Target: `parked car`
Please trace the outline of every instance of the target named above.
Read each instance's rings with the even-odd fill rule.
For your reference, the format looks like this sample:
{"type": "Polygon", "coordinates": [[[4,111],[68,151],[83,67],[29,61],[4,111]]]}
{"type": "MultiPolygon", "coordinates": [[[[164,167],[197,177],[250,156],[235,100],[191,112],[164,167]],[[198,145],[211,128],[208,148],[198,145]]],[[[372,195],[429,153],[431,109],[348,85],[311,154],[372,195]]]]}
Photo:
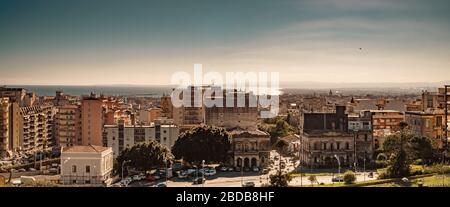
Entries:
{"type": "Polygon", "coordinates": [[[343,176],[337,176],[332,178],[332,182],[343,182],[344,180],[343,176]]]}
{"type": "Polygon", "coordinates": [[[259,168],[258,167],[254,167],[251,169],[255,172],[259,172],[259,168]]]}
{"type": "Polygon", "coordinates": [[[202,177],[197,177],[199,178],[194,179],[193,184],[203,184],[204,183],[206,179],[202,177]]]}
{"type": "Polygon", "coordinates": [[[27,171],[23,168],[21,168],[17,171],[20,172],[25,172],[27,171]]]}
{"type": "Polygon", "coordinates": [[[241,186],[244,187],[255,187],[255,183],[253,182],[246,182],[241,186]]]}
{"type": "Polygon", "coordinates": [[[216,170],[214,169],[209,169],[205,170],[205,175],[208,176],[212,176],[216,174],[216,170]]]}
{"type": "Polygon", "coordinates": [[[222,167],[219,169],[223,172],[229,171],[228,170],[228,168],[226,167],[222,167]]]}
{"type": "Polygon", "coordinates": [[[36,172],[36,169],[34,168],[29,168],[28,171],[32,172],[36,172]]]}
{"type": "Polygon", "coordinates": [[[249,167],[245,167],[244,170],[245,171],[247,172],[251,170],[250,169],[249,167]]]}
{"type": "Polygon", "coordinates": [[[159,183],[152,186],[153,187],[166,187],[168,186],[164,183],[159,183]]]}
{"type": "Polygon", "coordinates": [[[226,170],[229,172],[235,171],[234,170],[234,168],[233,167],[230,167],[226,170]]]}
{"type": "Polygon", "coordinates": [[[50,167],[49,172],[54,174],[58,173],[58,169],[56,168],[51,168],[50,167]]]}

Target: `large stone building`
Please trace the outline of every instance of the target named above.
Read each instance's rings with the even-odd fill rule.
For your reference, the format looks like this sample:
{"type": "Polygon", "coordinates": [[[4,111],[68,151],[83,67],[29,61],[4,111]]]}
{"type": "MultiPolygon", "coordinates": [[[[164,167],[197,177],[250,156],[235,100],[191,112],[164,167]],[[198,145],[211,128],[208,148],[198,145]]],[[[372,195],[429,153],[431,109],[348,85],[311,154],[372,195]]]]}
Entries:
{"type": "Polygon", "coordinates": [[[302,132],[300,136],[300,161],[305,165],[313,167],[330,167],[337,166],[337,160],[338,158],[342,166],[351,166],[357,164],[358,160],[362,160],[366,159],[368,161],[372,159],[373,151],[373,141],[371,133],[371,129],[370,118],[366,117],[353,117],[349,118],[345,112],[346,110],[345,106],[336,106],[335,113],[305,113],[303,123],[302,132]]]}
{"type": "Polygon", "coordinates": [[[270,142],[270,137],[268,133],[257,130],[247,130],[235,129],[230,131],[229,130],[232,140],[232,159],[231,163],[236,167],[242,167],[246,168],[255,167],[259,167],[261,168],[267,165],[269,161],[271,147],[270,142]]]}
{"type": "Polygon", "coordinates": [[[243,129],[256,130],[257,125],[258,113],[258,107],[256,106],[256,98],[253,94],[249,93],[242,92],[238,92],[226,93],[224,90],[223,95],[214,97],[215,100],[223,103],[223,106],[214,106],[205,108],[205,124],[210,125],[216,126],[223,127],[227,129],[238,128],[243,129]],[[240,95],[245,101],[242,106],[238,105],[237,100],[240,95]],[[226,103],[228,98],[233,97],[234,101],[232,105],[226,103]],[[250,103],[251,98],[255,101],[253,107],[250,103]]]}
{"type": "Polygon", "coordinates": [[[61,182],[64,184],[86,185],[102,186],[110,184],[112,180],[113,162],[113,152],[111,148],[107,147],[89,145],[87,146],[77,146],[63,147],[61,150],[61,182]]]}
{"type": "Polygon", "coordinates": [[[175,125],[168,123],[161,122],[158,120],[150,125],[124,125],[122,122],[117,125],[106,125],[104,131],[103,138],[104,146],[112,147],[114,153],[114,157],[117,157],[124,148],[131,147],[135,144],[151,140],[155,140],[170,149],[171,149],[175,142],[178,138],[179,132],[179,128],[175,125]]]}

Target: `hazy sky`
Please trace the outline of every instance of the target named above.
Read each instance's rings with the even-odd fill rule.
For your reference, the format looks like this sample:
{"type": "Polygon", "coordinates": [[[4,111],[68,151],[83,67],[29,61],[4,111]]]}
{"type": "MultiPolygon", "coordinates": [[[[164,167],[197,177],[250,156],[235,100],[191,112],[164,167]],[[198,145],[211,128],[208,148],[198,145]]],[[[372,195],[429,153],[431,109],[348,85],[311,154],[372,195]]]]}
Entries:
{"type": "Polygon", "coordinates": [[[168,84],[173,72],[182,70],[192,72],[194,63],[202,63],[205,71],[280,71],[281,81],[362,82],[432,82],[450,79],[450,1],[446,0],[369,0],[311,0],[307,1],[281,0],[219,0],[177,0],[118,1],[92,0],[35,0],[14,0],[8,1],[0,0],[0,84],[168,84]]]}

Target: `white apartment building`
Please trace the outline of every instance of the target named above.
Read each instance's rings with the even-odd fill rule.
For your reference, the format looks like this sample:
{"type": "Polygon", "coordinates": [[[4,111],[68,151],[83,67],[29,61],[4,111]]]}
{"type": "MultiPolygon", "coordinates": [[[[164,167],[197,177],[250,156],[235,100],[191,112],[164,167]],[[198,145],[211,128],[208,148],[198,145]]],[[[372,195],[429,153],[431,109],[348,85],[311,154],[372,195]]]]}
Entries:
{"type": "Polygon", "coordinates": [[[62,147],[61,152],[61,182],[64,184],[72,184],[77,185],[81,184],[96,185],[106,185],[110,184],[113,167],[113,153],[111,147],[106,147],[89,145],[87,146],[78,146],[62,147]]]}
{"type": "Polygon", "coordinates": [[[104,130],[103,137],[103,141],[104,145],[113,149],[115,159],[120,153],[124,149],[132,146],[138,143],[148,141],[152,139],[157,141],[168,148],[171,149],[175,142],[178,138],[179,132],[179,127],[173,124],[159,123],[153,123],[150,125],[126,125],[122,124],[114,125],[105,125],[104,130]]]}

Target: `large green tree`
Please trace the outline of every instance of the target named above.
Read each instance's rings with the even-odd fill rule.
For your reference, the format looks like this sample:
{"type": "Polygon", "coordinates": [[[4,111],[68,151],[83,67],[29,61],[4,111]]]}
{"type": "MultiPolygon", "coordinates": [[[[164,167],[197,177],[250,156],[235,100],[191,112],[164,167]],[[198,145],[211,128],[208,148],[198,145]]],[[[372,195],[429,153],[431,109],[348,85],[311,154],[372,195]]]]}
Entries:
{"type": "Polygon", "coordinates": [[[400,128],[400,132],[392,135],[388,136],[383,144],[383,148],[389,156],[388,166],[386,172],[388,177],[396,178],[399,177],[408,176],[410,173],[410,169],[411,157],[408,153],[412,151],[408,141],[412,139],[413,135],[407,131],[407,125],[404,121],[399,124],[400,128]]]}
{"type": "Polygon", "coordinates": [[[201,126],[197,126],[181,134],[177,140],[172,148],[173,153],[177,159],[182,159],[189,162],[194,163],[200,164],[204,160],[208,163],[218,163],[226,161],[228,157],[228,153],[231,147],[231,139],[229,134],[225,130],[225,129],[212,126],[202,125],[201,126]]]}
{"type": "Polygon", "coordinates": [[[135,168],[136,170],[140,170],[144,171],[153,169],[164,166],[172,160],[173,156],[169,149],[162,145],[156,141],[150,139],[150,141],[137,144],[130,148],[123,149],[117,159],[116,171],[120,173],[122,164],[125,161],[127,161],[126,166],[129,167],[135,168]]]}

